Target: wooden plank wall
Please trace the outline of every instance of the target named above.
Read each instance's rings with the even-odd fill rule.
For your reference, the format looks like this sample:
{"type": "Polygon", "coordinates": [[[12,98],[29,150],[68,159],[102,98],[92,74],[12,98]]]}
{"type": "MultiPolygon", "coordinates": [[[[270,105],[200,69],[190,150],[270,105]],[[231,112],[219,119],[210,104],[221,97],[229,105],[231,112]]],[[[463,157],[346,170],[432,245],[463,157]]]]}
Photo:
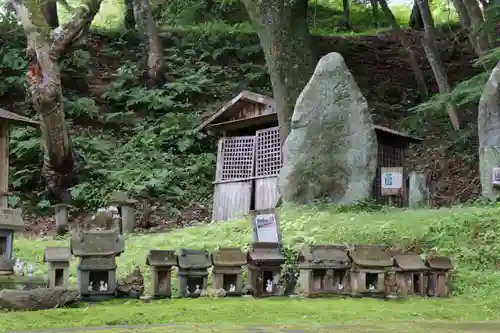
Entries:
{"type": "Polygon", "coordinates": [[[252,180],[246,180],[248,181],[228,182],[215,184],[215,188],[212,221],[223,221],[235,219],[249,213],[250,209],[252,194],[252,180]]]}

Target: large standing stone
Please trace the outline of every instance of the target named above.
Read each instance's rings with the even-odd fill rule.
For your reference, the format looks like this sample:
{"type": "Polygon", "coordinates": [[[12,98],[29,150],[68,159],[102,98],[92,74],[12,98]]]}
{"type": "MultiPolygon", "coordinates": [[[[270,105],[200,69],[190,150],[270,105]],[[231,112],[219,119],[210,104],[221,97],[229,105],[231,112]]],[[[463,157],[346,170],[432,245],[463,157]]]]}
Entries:
{"type": "Polygon", "coordinates": [[[483,197],[489,199],[495,199],[499,197],[500,193],[499,189],[492,186],[492,169],[495,167],[500,167],[500,63],[499,61],[493,70],[488,81],[485,86],[479,103],[478,112],[479,163],[482,192],[483,197]]]}
{"type": "Polygon", "coordinates": [[[295,107],[292,119],[292,129],[283,146],[283,165],[278,178],[279,191],[285,201],[291,201],[299,203],[308,203],[320,197],[328,197],[334,203],[351,203],[371,197],[372,185],[376,172],[377,156],[377,140],[367,102],[340,54],[331,52],[320,59],[314,73],[298,98],[295,107]]]}

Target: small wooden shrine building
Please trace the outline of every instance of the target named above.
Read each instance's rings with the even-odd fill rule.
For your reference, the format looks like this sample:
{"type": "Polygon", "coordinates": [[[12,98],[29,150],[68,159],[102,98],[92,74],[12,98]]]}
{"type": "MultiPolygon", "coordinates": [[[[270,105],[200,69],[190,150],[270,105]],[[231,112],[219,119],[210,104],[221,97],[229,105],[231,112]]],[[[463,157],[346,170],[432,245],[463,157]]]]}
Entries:
{"type": "Polygon", "coordinates": [[[22,126],[30,126],[38,128],[39,122],[30,119],[12,112],[0,108],[0,208],[7,208],[7,200],[10,193],[8,189],[9,167],[9,125],[22,126]]]}
{"type": "MultiPolygon", "coordinates": [[[[282,165],[282,156],[277,117],[274,100],[269,97],[247,91],[243,91],[234,98],[195,129],[195,133],[203,130],[221,137],[218,142],[217,161],[215,181],[213,212],[212,221],[221,221],[233,219],[249,213],[252,210],[259,210],[275,208],[279,198],[277,186],[277,177],[282,165]]],[[[406,204],[405,194],[404,190],[389,196],[381,194],[381,167],[403,167],[403,151],[411,143],[421,142],[420,138],[413,137],[381,126],[375,126],[379,145],[377,175],[373,185],[373,196],[380,203],[389,203],[401,206],[406,204]]]]}

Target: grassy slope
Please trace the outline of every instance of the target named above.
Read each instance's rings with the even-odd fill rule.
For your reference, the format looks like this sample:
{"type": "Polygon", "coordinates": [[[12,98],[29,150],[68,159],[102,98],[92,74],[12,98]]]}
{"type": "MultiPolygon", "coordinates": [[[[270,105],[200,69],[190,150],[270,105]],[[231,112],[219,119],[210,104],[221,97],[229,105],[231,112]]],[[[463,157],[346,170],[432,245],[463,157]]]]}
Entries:
{"type": "MultiPolygon", "coordinates": [[[[302,207],[283,207],[280,216],[285,246],[297,248],[304,243],[360,243],[385,244],[400,248],[416,247],[426,252],[433,249],[453,257],[456,267],[454,289],[458,295],[449,299],[416,299],[399,302],[386,302],[375,300],[334,299],[324,300],[277,299],[271,300],[233,299],[164,300],[145,305],[133,301],[123,306],[121,301],[106,305],[93,305],[87,308],[62,309],[32,313],[13,313],[0,315],[0,327],[10,327],[18,329],[54,327],[82,327],[109,324],[144,324],[176,322],[183,323],[222,323],[226,322],[263,324],[270,323],[316,323],[354,321],[363,317],[363,321],[444,319],[449,320],[487,320],[500,319],[500,304],[497,285],[500,275],[495,269],[495,262],[498,253],[500,229],[497,222],[500,209],[495,207],[476,207],[430,210],[390,210],[367,213],[339,213],[339,208],[326,206],[302,207]]],[[[151,279],[144,264],[148,249],[153,248],[167,249],[185,247],[214,249],[218,246],[236,246],[245,247],[251,240],[249,221],[240,220],[233,222],[214,224],[178,230],[163,234],[146,234],[129,236],[126,243],[126,252],[118,259],[119,275],[123,275],[136,263],[144,269],[148,285],[151,279]]],[[[43,248],[52,245],[66,245],[68,240],[37,240],[18,238],[15,244],[15,255],[37,265],[37,275],[44,276],[46,268],[42,263],[43,248]]],[[[72,283],[74,283],[76,262],[72,262],[72,283]]]]}

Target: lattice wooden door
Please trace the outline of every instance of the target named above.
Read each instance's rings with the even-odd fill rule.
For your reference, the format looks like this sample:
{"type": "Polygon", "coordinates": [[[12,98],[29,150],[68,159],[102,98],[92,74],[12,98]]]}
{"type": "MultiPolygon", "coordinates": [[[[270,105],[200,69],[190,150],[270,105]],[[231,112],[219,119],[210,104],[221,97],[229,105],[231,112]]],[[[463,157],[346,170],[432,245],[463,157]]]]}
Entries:
{"type": "Polygon", "coordinates": [[[279,196],[277,186],[277,177],[282,165],[282,154],[278,127],[275,127],[267,129],[256,131],[256,151],[255,194],[255,210],[274,208],[278,200],[279,196]]]}
{"type": "Polygon", "coordinates": [[[236,218],[242,215],[249,213],[251,205],[252,193],[252,187],[254,172],[255,148],[255,136],[242,136],[238,137],[223,138],[219,140],[217,162],[214,199],[213,212],[213,221],[222,221],[236,218]]]}

